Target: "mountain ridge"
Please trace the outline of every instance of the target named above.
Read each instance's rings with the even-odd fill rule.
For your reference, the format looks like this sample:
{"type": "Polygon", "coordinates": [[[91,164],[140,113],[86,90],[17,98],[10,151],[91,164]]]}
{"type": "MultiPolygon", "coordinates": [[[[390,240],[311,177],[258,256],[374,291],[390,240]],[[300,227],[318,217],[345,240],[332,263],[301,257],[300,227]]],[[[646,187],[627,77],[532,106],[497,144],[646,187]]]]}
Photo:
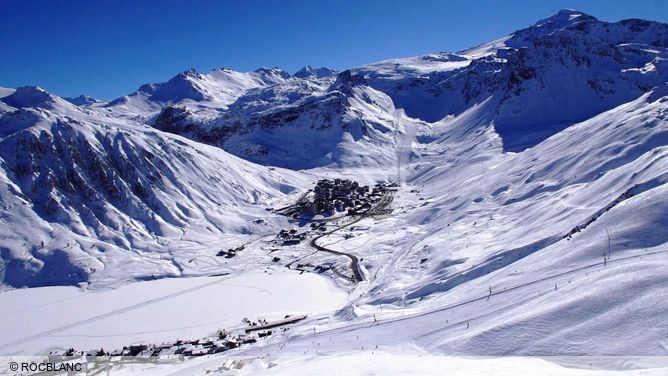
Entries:
{"type": "Polygon", "coordinates": [[[74,105],[37,87],[22,87],[0,99],[0,227],[3,288],[76,285],[91,289],[113,287],[141,280],[291,268],[322,274],[350,293],[347,302],[334,312],[310,317],[291,329],[290,336],[243,350],[256,355],[275,353],[300,356],[317,341],[322,352],[383,346],[414,347],[429,353],[475,355],[661,355],[665,353],[666,272],[668,163],[668,25],[644,20],[602,21],[575,10],[564,10],[507,36],[460,52],[437,52],[408,58],[392,59],[333,72],[309,68],[294,76],[272,67],[244,73],[222,68],[206,73],[186,70],[164,83],[144,85],[131,94],[109,102],[74,105]],[[273,212],[308,196],[315,182],[320,179],[351,179],[369,187],[378,182],[397,182],[388,214],[346,217],[347,210],[315,219],[329,227],[321,242],[334,252],[318,252],[306,243],[286,245],[276,240],[281,231],[319,232],[308,216],[294,220],[273,212]],[[349,264],[335,253],[355,255],[363,282],[351,285],[349,264]]]}

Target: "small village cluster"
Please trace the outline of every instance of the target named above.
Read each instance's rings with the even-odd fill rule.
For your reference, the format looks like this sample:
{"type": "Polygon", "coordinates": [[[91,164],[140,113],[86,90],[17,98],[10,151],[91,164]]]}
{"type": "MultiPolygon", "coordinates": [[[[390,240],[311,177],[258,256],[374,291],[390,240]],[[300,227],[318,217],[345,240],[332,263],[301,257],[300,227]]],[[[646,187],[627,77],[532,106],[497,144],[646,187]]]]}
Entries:
{"type": "Polygon", "coordinates": [[[224,250],[220,250],[217,254],[217,256],[223,256],[227,258],[231,258],[235,256],[239,252],[245,249],[245,245],[241,245],[241,246],[234,248],[230,248],[226,251],[224,250]]]}
{"type": "Polygon", "coordinates": [[[282,229],[277,236],[277,239],[284,245],[292,245],[297,244],[306,239],[309,233],[305,231],[300,233],[297,229],[286,230],[288,229],[282,229]]]}
{"type": "Polygon", "coordinates": [[[219,330],[215,336],[201,339],[189,340],[178,339],[174,342],[158,344],[133,344],[110,352],[103,349],[95,349],[88,351],[78,351],[72,348],[64,351],[53,351],[48,355],[52,360],[57,361],[62,358],[77,357],[134,357],[155,360],[177,358],[183,356],[193,357],[219,353],[236,348],[242,345],[256,343],[258,339],[265,338],[273,334],[277,327],[282,331],[288,330],[287,325],[305,319],[306,315],[287,315],[284,319],[271,322],[261,319],[257,322],[246,319],[242,320],[247,326],[242,333],[233,334],[224,330],[219,330]]]}

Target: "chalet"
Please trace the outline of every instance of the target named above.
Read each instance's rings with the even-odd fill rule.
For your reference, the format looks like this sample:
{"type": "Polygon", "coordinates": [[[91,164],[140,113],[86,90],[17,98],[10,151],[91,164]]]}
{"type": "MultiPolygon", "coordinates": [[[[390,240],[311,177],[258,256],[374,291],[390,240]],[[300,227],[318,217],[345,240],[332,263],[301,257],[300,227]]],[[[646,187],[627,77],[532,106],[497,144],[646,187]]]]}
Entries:
{"type": "Polygon", "coordinates": [[[220,341],[216,341],[211,347],[210,346],[209,353],[213,354],[225,351],[229,349],[225,342],[220,341]]]}
{"type": "Polygon", "coordinates": [[[294,233],[296,234],[291,234],[283,239],[283,245],[291,245],[298,244],[302,241],[306,239],[307,235],[306,233],[302,233],[298,234],[294,233]]]}
{"type": "Polygon", "coordinates": [[[205,346],[209,346],[213,345],[213,343],[218,339],[216,338],[205,338],[199,342],[200,345],[205,346]]]}
{"type": "Polygon", "coordinates": [[[192,356],[201,356],[206,355],[209,353],[209,349],[201,346],[198,347],[192,350],[191,355],[192,356]]]}
{"type": "Polygon", "coordinates": [[[161,350],[159,354],[157,356],[157,362],[162,363],[170,363],[178,361],[180,359],[180,355],[179,351],[180,347],[174,346],[167,349],[165,349],[161,350]]]}
{"type": "Polygon", "coordinates": [[[181,347],[177,346],[169,346],[171,347],[161,349],[158,355],[159,356],[163,357],[168,356],[172,356],[176,355],[178,350],[181,347]]]}
{"type": "Polygon", "coordinates": [[[127,352],[125,350],[123,354],[123,355],[132,356],[136,356],[142,352],[142,351],[147,350],[148,346],[145,344],[133,344],[126,348],[127,352]]]}
{"type": "MultiPolygon", "coordinates": [[[[135,355],[137,357],[146,359],[152,357],[154,353],[154,350],[152,349],[148,349],[148,348],[135,355]]],[[[159,353],[159,350],[158,351],[159,353]]]]}
{"type": "Polygon", "coordinates": [[[163,343],[161,344],[154,347],[156,347],[162,349],[168,349],[172,347],[174,345],[170,343],[163,343]]]}
{"type": "Polygon", "coordinates": [[[103,349],[92,349],[94,350],[90,350],[86,353],[86,357],[98,357],[105,356],[106,354],[103,349]]]}
{"type": "Polygon", "coordinates": [[[318,265],[315,267],[315,271],[321,273],[322,273],[331,269],[333,267],[329,264],[324,264],[322,265],[318,265]]]}
{"type": "Polygon", "coordinates": [[[258,337],[263,338],[271,335],[272,333],[272,331],[270,330],[262,332],[258,332],[258,337]]]}

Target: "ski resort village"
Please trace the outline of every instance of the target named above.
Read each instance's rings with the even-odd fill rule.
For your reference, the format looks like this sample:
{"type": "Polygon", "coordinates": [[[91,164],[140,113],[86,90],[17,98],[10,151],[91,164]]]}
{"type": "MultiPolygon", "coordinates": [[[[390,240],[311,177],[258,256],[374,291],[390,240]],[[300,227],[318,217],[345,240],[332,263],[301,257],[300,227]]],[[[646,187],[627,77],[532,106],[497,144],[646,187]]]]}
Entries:
{"type": "MultiPolygon", "coordinates": [[[[332,69],[308,66],[288,72],[272,66],[245,71],[227,68],[175,70],[158,83],[137,83],[118,98],[69,97],[47,83],[14,85],[0,72],[0,292],[0,374],[48,374],[24,371],[22,367],[83,365],[82,374],[215,375],[413,374],[498,375],[668,375],[668,24],[635,18],[601,19],[578,10],[562,9],[500,34],[477,46],[332,69]]],[[[195,29],[184,10],[179,34],[195,29]]],[[[167,47],[177,58],[185,43],[180,39],[167,47]]],[[[113,87],[115,76],[107,72],[95,79],[113,87]]],[[[362,12],[351,17],[381,17],[375,12],[362,12]]],[[[209,57],[217,49],[201,44],[209,57]]],[[[149,68],[143,81],[154,81],[149,68]]]]}

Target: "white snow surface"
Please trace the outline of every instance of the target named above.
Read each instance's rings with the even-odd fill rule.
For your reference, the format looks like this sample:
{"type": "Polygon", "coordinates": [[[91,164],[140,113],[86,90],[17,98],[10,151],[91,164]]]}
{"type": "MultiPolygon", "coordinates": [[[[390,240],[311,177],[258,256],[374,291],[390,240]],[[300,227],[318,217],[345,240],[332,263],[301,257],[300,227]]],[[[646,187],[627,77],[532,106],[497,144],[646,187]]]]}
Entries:
{"type": "MultiPolygon", "coordinates": [[[[38,88],[23,88],[2,99],[6,109],[0,108],[0,230],[4,287],[74,285],[89,289],[138,287],[136,280],[235,273],[240,277],[273,264],[270,241],[280,229],[298,225],[264,209],[288,205],[322,177],[346,177],[368,184],[380,180],[402,181],[390,215],[368,218],[320,240],[334,249],[358,256],[365,280],[353,286],[335,273],[326,273],[347,296],[333,313],[311,316],[286,333],[270,337],[255,345],[169,367],[184,374],[220,370],[228,359],[253,358],[242,371],[286,374],[332,372],[337,357],[346,356],[352,371],[401,370],[407,364],[424,371],[448,365],[465,375],[469,360],[436,356],[607,356],[615,370],[571,371],[575,374],[609,374],[650,364],[645,360],[629,363],[614,357],[668,355],[668,299],[668,25],[636,19],[607,23],[573,10],[564,10],[526,29],[469,50],[382,61],[329,75],[305,74],[300,78],[272,68],[246,74],[222,69],[205,74],[188,71],[163,84],[143,86],[139,91],[110,103],[75,106],[38,88]],[[217,250],[245,245],[244,251],[231,261],[213,256],[217,250]]],[[[569,374],[572,369],[534,358],[474,360],[486,373],[539,368],[546,374],[569,374]]],[[[280,250],[281,258],[331,263],[340,274],[348,273],[346,258],[315,253],[306,243],[280,250]]],[[[21,296],[23,289],[0,294],[0,299],[21,296]]],[[[159,374],[166,368],[148,366],[147,371],[159,374]]]]}
{"type": "Polygon", "coordinates": [[[296,357],[277,356],[272,354],[258,357],[227,358],[223,360],[216,356],[206,356],[182,363],[159,365],[144,365],[140,364],[120,365],[113,368],[114,375],[129,375],[139,373],[150,375],[161,375],[167,373],[174,375],[203,374],[246,375],[303,375],[326,374],[366,375],[404,375],[408,374],[429,375],[480,375],[509,376],[528,374],[542,376],[570,375],[587,376],[653,376],[664,375],[666,371],[665,362],[649,359],[642,359],[652,366],[641,369],[632,369],[635,359],[617,359],[588,357],[575,359],[563,358],[511,357],[461,357],[427,354],[414,351],[401,353],[379,350],[350,352],[339,354],[319,354],[296,357]],[[616,364],[614,369],[600,368],[605,365],[616,364]]]}
{"type": "Polygon", "coordinates": [[[74,287],[42,287],[25,290],[15,290],[0,294],[0,304],[3,308],[0,330],[3,334],[0,349],[1,355],[46,354],[54,350],[65,350],[71,347],[91,349],[99,348],[118,349],[133,343],[153,343],[174,342],[178,339],[197,339],[212,336],[218,329],[240,327],[242,318],[281,318],[286,314],[304,314],[313,315],[330,312],[342,305],[347,294],[337,289],[325,278],[313,274],[303,275],[282,269],[250,272],[232,276],[179,278],[140,282],[105,291],[84,291],[74,287]]]}

